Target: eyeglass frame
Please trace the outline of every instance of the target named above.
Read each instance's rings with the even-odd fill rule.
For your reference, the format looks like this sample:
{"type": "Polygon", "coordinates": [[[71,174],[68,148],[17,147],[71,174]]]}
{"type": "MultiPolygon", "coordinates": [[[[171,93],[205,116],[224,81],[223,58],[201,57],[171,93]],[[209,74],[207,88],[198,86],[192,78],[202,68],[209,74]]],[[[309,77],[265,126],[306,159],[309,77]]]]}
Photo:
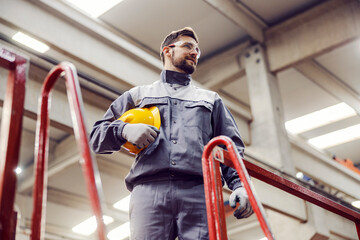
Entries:
{"type": "Polygon", "coordinates": [[[188,44],[192,45],[191,50],[189,47],[188,51],[191,52],[193,50],[195,50],[197,53],[197,57],[195,58],[199,59],[201,54],[201,52],[199,46],[194,44],[190,42],[184,41],[180,41],[173,43],[166,46],[167,47],[176,47],[174,46],[180,47],[178,46],[183,47],[187,47],[184,45],[185,46],[180,46],[185,43],[188,44]]]}

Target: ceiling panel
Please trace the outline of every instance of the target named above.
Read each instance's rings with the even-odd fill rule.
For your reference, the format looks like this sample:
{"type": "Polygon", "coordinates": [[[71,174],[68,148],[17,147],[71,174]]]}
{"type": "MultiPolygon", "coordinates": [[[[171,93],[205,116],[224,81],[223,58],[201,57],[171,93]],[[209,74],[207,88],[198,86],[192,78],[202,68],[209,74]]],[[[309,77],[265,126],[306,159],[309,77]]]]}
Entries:
{"type": "Polygon", "coordinates": [[[238,79],[223,87],[222,86],[221,92],[224,92],[234,98],[238,100],[242,103],[247,106],[250,106],[248,88],[247,81],[246,77],[241,77],[243,78],[238,79]]]}
{"type": "Polygon", "coordinates": [[[360,116],[357,116],[359,115],[344,119],[340,121],[335,122],[312,130],[310,130],[299,135],[305,138],[311,138],[326,134],[327,133],[335,131],[348,127],[358,124],[360,124],[360,116]]]}
{"type": "Polygon", "coordinates": [[[284,109],[285,121],[287,121],[321,109],[340,103],[340,101],[336,99],[321,88],[310,80],[297,71],[292,68],[287,70],[286,70],[279,73],[278,76],[279,87],[284,109]]]}
{"type": "MultiPolygon", "coordinates": [[[[48,185],[53,188],[58,189],[63,189],[67,192],[80,196],[87,198],[88,195],[84,177],[81,166],[80,164],[76,164],[53,176],[49,180],[48,185]]],[[[104,200],[107,204],[112,204],[116,202],[124,197],[126,197],[129,193],[125,186],[123,179],[115,178],[104,173],[101,173],[101,180],[103,188],[104,200]]]]}
{"type": "Polygon", "coordinates": [[[289,1],[277,0],[266,1],[260,0],[236,0],[236,2],[240,2],[253,12],[270,26],[297,14],[324,1],[325,0],[293,0],[289,1]]]}
{"type": "Polygon", "coordinates": [[[87,192],[85,183],[82,171],[80,164],[76,164],[49,178],[48,183],[49,187],[51,187],[57,189],[63,189],[68,192],[81,196],[87,196],[87,192]]]}
{"type": "Polygon", "coordinates": [[[154,0],[150,1],[136,0],[125,0],[99,18],[111,25],[123,33],[124,33],[156,54],[159,54],[160,45],[166,35],[172,31],[188,26],[192,26],[198,34],[202,56],[205,57],[234,44],[245,38],[246,33],[226,17],[218,12],[204,1],[184,0],[180,2],[175,0],[154,0]]]}
{"type": "Polygon", "coordinates": [[[328,71],[334,74],[338,78],[354,90],[355,90],[358,95],[360,95],[360,39],[335,49],[328,53],[324,54],[316,59],[319,63],[325,67],[328,71]]]}

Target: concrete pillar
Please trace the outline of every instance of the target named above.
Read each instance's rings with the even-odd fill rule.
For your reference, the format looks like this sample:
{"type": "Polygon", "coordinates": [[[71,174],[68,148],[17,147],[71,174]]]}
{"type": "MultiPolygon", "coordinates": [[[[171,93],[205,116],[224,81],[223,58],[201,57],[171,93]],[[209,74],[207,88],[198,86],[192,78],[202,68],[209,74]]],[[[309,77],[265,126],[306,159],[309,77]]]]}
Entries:
{"type": "MultiPolygon", "coordinates": [[[[253,120],[251,124],[251,142],[249,148],[262,160],[288,174],[295,175],[295,170],[294,163],[292,159],[291,146],[285,129],[283,108],[277,78],[269,70],[264,49],[259,44],[248,48],[241,57],[241,63],[245,67],[248,83],[249,95],[253,120]]],[[[326,223],[324,210],[306,202],[306,220],[302,221],[272,210],[267,209],[267,214],[275,235],[276,239],[288,239],[301,240],[305,239],[318,240],[325,240],[329,239],[329,228],[326,223]]],[[[278,201],[287,201],[286,197],[284,199],[278,201]]],[[[285,202],[279,204],[286,206],[285,202]]]]}
{"type": "Polygon", "coordinates": [[[296,174],[291,156],[290,145],[285,128],[283,116],[283,108],[276,76],[270,73],[266,60],[265,53],[263,47],[259,45],[255,45],[248,48],[241,57],[241,64],[245,67],[248,84],[251,109],[253,120],[251,124],[251,143],[249,147],[258,156],[264,161],[275,167],[292,175],[296,174]]]}
{"type": "Polygon", "coordinates": [[[308,210],[308,224],[312,226],[314,228],[314,232],[311,238],[311,240],[328,240],[330,236],[330,232],[329,227],[326,222],[326,210],[310,203],[306,203],[308,210]]]}

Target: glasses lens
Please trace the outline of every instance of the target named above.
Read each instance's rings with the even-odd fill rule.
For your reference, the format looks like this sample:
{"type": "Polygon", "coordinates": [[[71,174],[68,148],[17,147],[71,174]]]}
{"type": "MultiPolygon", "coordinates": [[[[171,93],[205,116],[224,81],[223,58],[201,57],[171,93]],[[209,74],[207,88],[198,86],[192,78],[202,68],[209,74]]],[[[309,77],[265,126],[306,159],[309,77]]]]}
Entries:
{"type": "Polygon", "coordinates": [[[172,44],[175,46],[178,46],[182,48],[186,49],[190,52],[194,50],[197,52],[197,58],[198,60],[201,54],[200,48],[196,45],[190,42],[186,42],[180,41],[172,44]]]}

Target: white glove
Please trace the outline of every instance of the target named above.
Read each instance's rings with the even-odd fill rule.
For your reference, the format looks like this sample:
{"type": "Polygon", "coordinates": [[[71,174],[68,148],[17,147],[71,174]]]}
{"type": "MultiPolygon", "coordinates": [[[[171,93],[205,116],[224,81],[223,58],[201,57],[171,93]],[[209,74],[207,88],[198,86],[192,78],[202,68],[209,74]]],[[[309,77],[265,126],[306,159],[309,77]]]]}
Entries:
{"type": "Polygon", "coordinates": [[[247,196],[246,190],[244,187],[240,187],[236,189],[235,189],[230,196],[229,201],[229,205],[233,208],[237,207],[236,206],[236,202],[239,202],[240,205],[239,205],[238,209],[234,211],[234,215],[237,219],[246,218],[250,216],[254,213],[251,205],[249,201],[248,194],[247,196]]]}
{"type": "Polygon", "coordinates": [[[154,142],[156,138],[159,133],[159,130],[153,126],[145,124],[139,123],[141,124],[126,124],[123,129],[122,132],[122,137],[126,139],[126,140],[134,145],[138,148],[141,149],[148,146],[150,144],[154,142]]]}

